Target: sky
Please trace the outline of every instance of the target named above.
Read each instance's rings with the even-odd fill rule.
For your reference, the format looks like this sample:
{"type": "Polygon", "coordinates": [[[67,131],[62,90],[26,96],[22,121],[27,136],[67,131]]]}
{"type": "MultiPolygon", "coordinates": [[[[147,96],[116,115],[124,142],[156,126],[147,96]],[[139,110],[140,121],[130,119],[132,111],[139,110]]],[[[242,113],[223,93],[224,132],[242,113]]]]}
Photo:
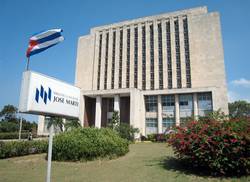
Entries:
{"type": "MultiPolygon", "coordinates": [[[[224,55],[229,99],[230,102],[237,100],[246,100],[250,102],[250,45],[249,47],[250,39],[250,0],[222,0],[218,1],[212,0],[208,1],[200,0],[126,0],[98,0],[21,0],[0,0],[0,110],[7,104],[18,106],[22,73],[25,69],[26,65],[26,59],[25,54],[28,44],[29,37],[35,33],[44,30],[55,28],[62,28],[65,41],[41,53],[31,57],[30,69],[56,78],[73,84],[75,76],[75,67],[78,38],[83,35],[89,34],[91,28],[93,27],[136,18],[202,6],[207,6],[209,12],[218,11],[220,14],[224,51],[224,55]]],[[[37,120],[37,116],[25,115],[26,119],[37,120]]]]}

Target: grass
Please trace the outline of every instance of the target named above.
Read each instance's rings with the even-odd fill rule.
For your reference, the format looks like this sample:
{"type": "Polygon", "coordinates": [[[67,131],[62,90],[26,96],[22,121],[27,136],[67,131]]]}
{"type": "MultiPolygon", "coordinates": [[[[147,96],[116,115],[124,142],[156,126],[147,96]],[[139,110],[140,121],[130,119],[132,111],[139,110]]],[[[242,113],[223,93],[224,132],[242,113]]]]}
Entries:
{"type": "MultiPolygon", "coordinates": [[[[117,182],[115,181],[124,182],[146,182],[177,181],[184,182],[193,181],[197,182],[202,181],[223,181],[228,182],[235,181],[250,181],[250,177],[232,178],[217,178],[205,175],[199,172],[185,169],[174,157],[173,152],[166,144],[152,143],[139,143],[130,145],[130,151],[126,156],[111,160],[100,160],[88,162],[52,162],[52,181],[68,182],[70,181],[74,182],[78,181],[95,182],[117,182]]],[[[45,181],[46,175],[46,165],[45,154],[40,154],[38,155],[33,155],[0,160],[0,181],[9,182],[23,181],[27,182],[36,181],[36,182],[45,181]]]]}

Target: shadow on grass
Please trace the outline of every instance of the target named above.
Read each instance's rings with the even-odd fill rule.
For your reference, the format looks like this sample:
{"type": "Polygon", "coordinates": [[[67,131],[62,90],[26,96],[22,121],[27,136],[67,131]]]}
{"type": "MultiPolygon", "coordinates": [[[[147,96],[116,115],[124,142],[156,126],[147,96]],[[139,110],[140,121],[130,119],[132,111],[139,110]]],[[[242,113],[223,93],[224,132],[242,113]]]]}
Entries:
{"type": "Polygon", "coordinates": [[[178,159],[174,157],[168,156],[169,157],[155,159],[147,162],[151,163],[146,166],[159,166],[169,171],[177,172],[181,174],[189,175],[193,175],[205,178],[210,178],[225,179],[229,178],[230,179],[235,178],[244,177],[244,175],[240,176],[230,175],[223,176],[215,173],[211,174],[211,172],[209,169],[202,167],[194,167],[186,160],[182,159],[178,159]]]}

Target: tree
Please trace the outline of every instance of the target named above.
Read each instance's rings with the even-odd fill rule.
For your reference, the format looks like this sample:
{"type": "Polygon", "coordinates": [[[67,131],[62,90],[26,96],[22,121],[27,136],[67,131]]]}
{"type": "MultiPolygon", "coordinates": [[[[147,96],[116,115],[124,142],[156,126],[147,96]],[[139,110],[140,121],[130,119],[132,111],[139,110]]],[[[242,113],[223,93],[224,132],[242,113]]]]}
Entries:
{"type": "Polygon", "coordinates": [[[229,103],[229,116],[232,118],[249,117],[250,117],[250,103],[247,102],[242,100],[238,100],[240,101],[236,101],[232,103],[229,103]]]}
{"type": "Polygon", "coordinates": [[[76,119],[66,119],[66,123],[64,124],[66,132],[67,131],[68,131],[74,128],[78,128],[81,127],[81,126],[78,120],[76,119]]]}
{"type": "Polygon", "coordinates": [[[16,115],[18,111],[18,110],[15,106],[11,105],[5,105],[1,111],[0,113],[0,117],[3,117],[5,121],[16,120],[16,115]]]}
{"type": "Polygon", "coordinates": [[[61,132],[62,130],[63,132],[63,122],[62,117],[55,116],[51,116],[47,125],[47,127],[48,131],[53,124],[54,128],[59,128],[61,132]]]}
{"type": "Polygon", "coordinates": [[[119,113],[118,111],[114,111],[112,115],[112,119],[108,122],[108,127],[113,129],[114,130],[116,126],[118,126],[120,122],[120,118],[119,113]]]}

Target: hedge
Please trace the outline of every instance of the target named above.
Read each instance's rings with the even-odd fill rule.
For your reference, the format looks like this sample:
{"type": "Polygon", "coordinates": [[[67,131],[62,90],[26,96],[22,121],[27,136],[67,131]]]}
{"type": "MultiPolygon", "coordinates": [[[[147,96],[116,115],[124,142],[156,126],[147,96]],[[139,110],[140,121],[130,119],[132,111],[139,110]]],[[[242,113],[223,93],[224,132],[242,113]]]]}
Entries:
{"type": "Polygon", "coordinates": [[[19,141],[1,142],[0,140],[0,159],[12,157],[33,154],[43,153],[47,152],[48,146],[48,141],[46,140],[40,140],[36,141],[19,141]]]}
{"type": "Polygon", "coordinates": [[[177,127],[176,134],[171,135],[171,138],[167,141],[173,148],[175,152],[180,159],[184,159],[188,161],[194,167],[200,167],[199,169],[203,168],[211,173],[211,175],[241,175],[250,174],[250,119],[245,118],[236,120],[222,121],[213,120],[195,121],[188,123],[186,127],[177,127]]]}
{"type": "Polygon", "coordinates": [[[106,128],[96,129],[98,128],[80,128],[71,131],[59,134],[54,137],[53,148],[52,153],[53,151],[52,159],[59,161],[81,161],[92,160],[98,158],[102,158],[106,157],[111,158],[121,156],[126,154],[129,150],[129,145],[127,140],[120,137],[117,133],[110,129],[106,128]]]}
{"type": "MultiPolygon", "coordinates": [[[[2,132],[4,133],[0,133],[0,139],[18,139],[19,137],[19,133],[17,132],[2,132]]],[[[24,132],[26,133],[21,133],[21,139],[27,139],[29,134],[28,132],[24,132]]],[[[33,138],[36,136],[32,135],[33,138]]]]}

